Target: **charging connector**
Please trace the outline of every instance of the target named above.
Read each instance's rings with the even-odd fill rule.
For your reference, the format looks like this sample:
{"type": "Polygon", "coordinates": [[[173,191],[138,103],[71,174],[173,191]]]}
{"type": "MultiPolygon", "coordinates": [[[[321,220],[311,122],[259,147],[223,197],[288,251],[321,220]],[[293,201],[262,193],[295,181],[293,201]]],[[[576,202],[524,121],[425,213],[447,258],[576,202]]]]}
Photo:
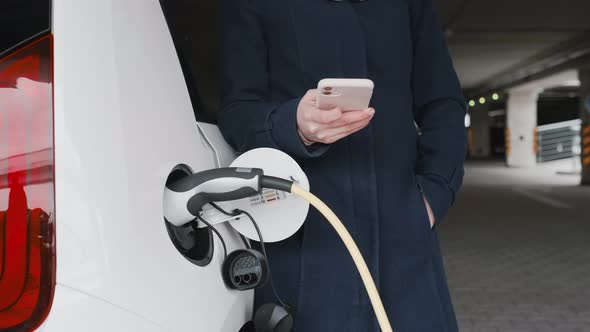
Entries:
{"type": "Polygon", "coordinates": [[[238,250],[231,253],[224,262],[222,270],[225,284],[231,289],[235,289],[241,291],[259,288],[264,286],[268,281],[269,271],[266,257],[259,252],[251,249],[244,250],[238,250]]]}

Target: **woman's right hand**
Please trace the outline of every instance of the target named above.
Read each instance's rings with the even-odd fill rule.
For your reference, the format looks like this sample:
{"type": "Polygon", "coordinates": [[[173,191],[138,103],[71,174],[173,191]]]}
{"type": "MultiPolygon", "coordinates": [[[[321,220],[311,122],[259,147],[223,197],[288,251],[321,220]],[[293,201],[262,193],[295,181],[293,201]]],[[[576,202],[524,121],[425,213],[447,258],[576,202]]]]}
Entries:
{"type": "Polygon", "coordinates": [[[315,143],[331,144],[339,140],[365,128],[371,121],[375,113],[374,108],[369,108],[364,110],[343,112],[338,108],[327,110],[321,110],[316,107],[316,99],[317,93],[315,89],[308,91],[302,99],[297,110],[297,124],[300,136],[303,142],[308,145],[315,143]]]}

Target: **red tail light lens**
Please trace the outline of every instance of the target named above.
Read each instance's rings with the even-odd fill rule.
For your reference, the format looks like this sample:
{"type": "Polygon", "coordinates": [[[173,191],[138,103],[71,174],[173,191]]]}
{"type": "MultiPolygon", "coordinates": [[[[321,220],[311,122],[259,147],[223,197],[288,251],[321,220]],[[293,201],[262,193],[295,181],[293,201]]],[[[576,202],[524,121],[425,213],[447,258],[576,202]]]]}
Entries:
{"type": "Polygon", "coordinates": [[[0,60],[0,331],[30,331],[39,326],[48,314],[51,304],[55,283],[54,199],[53,106],[52,65],[52,36],[47,36],[5,57],[0,60]]]}

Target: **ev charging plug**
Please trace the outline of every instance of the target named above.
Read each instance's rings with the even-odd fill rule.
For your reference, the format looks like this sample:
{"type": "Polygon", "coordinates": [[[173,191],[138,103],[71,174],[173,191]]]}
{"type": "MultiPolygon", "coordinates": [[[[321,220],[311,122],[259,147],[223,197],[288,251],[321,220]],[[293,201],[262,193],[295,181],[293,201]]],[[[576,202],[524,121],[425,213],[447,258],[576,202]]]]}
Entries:
{"type": "Polygon", "coordinates": [[[211,202],[216,202],[236,200],[260,194],[262,190],[262,178],[265,172],[261,169],[253,168],[218,168],[197,173],[167,185],[164,194],[164,216],[167,221],[176,226],[181,226],[194,220],[200,212],[204,205],[211,202]]]}

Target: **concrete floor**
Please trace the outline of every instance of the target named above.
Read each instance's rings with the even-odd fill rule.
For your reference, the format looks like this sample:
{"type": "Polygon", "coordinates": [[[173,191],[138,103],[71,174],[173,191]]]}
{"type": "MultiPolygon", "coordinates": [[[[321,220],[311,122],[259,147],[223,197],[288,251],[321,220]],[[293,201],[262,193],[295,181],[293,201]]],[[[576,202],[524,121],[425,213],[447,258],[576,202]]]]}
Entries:
{"type": "Polygon", "coordinates": [[[569,163],[557,163],[542,168],[528,169],[506,169],[502,163],[486,162],[472,162],[467,164],[464,188],[440,230],[440,235],[445,258],[449,282],[461,331],[466,332],[475,331],[479,332],[494,331],[500,332],[555,331],[563,332],[590,331],[590,187],[578,187],[579,177],[570,175],[557,175],[555,170],[566,171],[570,167],[569,163]]]}

